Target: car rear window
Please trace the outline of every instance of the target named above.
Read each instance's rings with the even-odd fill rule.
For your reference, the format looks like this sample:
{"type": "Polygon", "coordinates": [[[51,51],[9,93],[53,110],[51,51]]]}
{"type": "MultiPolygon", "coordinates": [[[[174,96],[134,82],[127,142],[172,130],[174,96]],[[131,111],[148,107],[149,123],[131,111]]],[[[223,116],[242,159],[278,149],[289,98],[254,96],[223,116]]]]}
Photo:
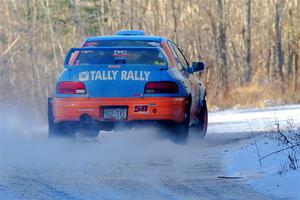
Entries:
{"type": "Polygon", "coordinates": [[[167,61],[163,53],[157,49],[137,49],[139,50],[131,49],[107,49],[103,50],[91,51],[89,50],[85,51],[85,50],[74,52],[78,55],[73,65],[86,65],[107,64],[139,64],[148,65],[167,66],[167,61]]]}

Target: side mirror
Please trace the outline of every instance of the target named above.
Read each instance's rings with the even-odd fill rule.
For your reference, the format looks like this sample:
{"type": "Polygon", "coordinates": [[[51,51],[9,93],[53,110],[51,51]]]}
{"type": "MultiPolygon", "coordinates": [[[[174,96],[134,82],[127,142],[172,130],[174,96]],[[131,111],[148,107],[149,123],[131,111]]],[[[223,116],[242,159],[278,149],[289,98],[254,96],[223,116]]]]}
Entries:
{"type": "Polygon", "coordinates": [[[203,62],[193,62],[192,65],[192,72],[200,72],[204,71],[205,67],[205,63],[203,62]]]}

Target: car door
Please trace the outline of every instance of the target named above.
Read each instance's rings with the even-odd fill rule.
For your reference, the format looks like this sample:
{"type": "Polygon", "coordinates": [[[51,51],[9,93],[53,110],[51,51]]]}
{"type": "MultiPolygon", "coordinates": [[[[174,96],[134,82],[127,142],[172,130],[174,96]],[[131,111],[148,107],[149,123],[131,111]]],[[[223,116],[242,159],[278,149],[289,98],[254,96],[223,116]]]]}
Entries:
{"type": "Polygon", "coordinates": [[[194,75],[190,73],[189,65],[181,50],[172,42],[170,41],[168,42],[172,50],[172,53],[175,58],[176,64],[178,68],[186,79],[188,83],[187,85],[189,85],[189,89],[192,95],[191,116],[193,120],[194,117],[196,112],[198,111],[199,107],[199,95],[200,91],[198,87],[198,83],[194,75]]]}

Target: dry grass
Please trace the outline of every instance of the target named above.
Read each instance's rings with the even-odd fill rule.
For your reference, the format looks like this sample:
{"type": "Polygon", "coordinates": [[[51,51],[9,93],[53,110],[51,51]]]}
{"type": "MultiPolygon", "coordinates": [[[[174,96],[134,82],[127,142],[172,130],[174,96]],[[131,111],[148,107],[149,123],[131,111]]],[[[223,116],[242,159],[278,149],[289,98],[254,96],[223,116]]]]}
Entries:
{"type": "MultiPolygon", "coordinates": [[[[224,109],[225,108],[251,108],[255,107],[258,108],[262,108],[267,106],[289,104],[300,103],[300,92],[295,90],[295,88],[291,81],[286,81],[285,84],[280,81],[265,81],[263,82],[256,82],[243,86],[230,89],[227,95],[219,93],[219,95],[211,96],[208,95],[207,101],[209,106],[212,110],[220,108],[224,109]]],[[[297,88],[300,88],[299,83],[297,88]]]]}

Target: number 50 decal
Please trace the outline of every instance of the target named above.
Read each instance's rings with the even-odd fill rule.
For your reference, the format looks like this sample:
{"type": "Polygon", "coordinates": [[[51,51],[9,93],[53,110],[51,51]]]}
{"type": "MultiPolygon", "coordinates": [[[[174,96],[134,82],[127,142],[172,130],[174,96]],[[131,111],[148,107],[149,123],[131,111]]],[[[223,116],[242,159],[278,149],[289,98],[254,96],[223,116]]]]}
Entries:
{"type": "Polygon", "coordinates": [[[134,108],[134,112],[141,113],[147,113],[148,111],[148,107],[150,106],[146,105],[135,105],[134,108]]]}

